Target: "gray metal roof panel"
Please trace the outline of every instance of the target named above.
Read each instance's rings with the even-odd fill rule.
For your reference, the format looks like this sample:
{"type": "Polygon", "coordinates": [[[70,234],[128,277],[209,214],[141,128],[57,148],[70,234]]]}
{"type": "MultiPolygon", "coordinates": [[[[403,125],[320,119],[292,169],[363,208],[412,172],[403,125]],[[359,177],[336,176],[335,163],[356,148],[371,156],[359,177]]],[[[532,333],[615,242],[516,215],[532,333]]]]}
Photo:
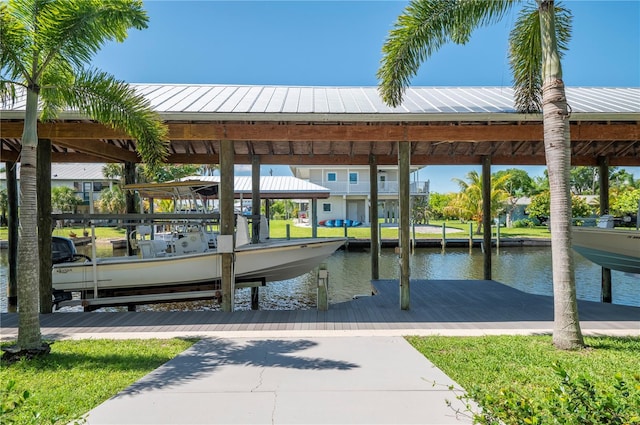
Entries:
{"type": "MultiPolygon", "coordinates": [[[[260,193],[280,193],[295,194],[295,192],[306,193],[322,193],[329,192],[328,188],[291,176],[260,176],[260,193]]],[[[234,191],[237,193],[243,192],[252,193],[252,176],[234,176],[234,191]]],[[[179,180],[183,181],[194,180],[214,182],[220,182],[220,176],[190,176],[179,180]]]]}
{"type": "MultiPolygon", "coordinates": [[[[156,111],[168,119],[186,119],[245,120],[261,114],[260,119],[310,120],[319,117],[326,119],[414,120],[453,119],[457,116],[469,115],[473,119],[490,119],[494,117],[501,119],[524,119],[515,110],[513,104],[513,89],[509,87],[409,87],[406,91],[403,103],[394,109],[382,102],[376,87],[333,87],[214,85],[160,84],[132,84],[138,93],[146,97],[156,111]]],[[[640,114],[640,88],[590,87],[567,87],[566,94],[574,116],[594,114],[613,119],[625,114],[624,119],[639,119],[635,116],[640,114]]],[[[7,102],[0,105],[3,117],[14,117],[10,112],[24,111],[26,97],[19,91],[15,103],[7,102]]],[[[62,114],[61,118],[74,116],[71,110],[62,114]]],[[[531,114],[525,119],[540,119],[539,115],[531,114]]]]}
{"type": "MultiPolygon", "coordinates": [[[[107,180],[117,181],[117,178],[107,178],[104,176],[103,169],[106,164],[98,163],[51,163],[51,180],[54,181],[109,181],[107,180]]],[[[17,168],[16,171],[19,180],[20,172],[21,163],[16,163],[17,168]]],[[[0,180],[6,180],[6,174],[4,171],[0,173],[0,180]]]]}

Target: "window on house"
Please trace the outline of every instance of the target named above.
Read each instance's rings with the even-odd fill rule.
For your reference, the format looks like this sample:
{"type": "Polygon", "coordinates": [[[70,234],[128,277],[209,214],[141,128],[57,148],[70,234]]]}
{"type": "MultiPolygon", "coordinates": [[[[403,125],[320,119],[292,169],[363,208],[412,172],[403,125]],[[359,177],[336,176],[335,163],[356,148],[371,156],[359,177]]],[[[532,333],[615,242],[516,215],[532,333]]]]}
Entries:
{"type": "Polygon", "coordinates": [[[331,212],[331,203],[323,203],[323,212],[331,212]]]}
{"type": "Polygon", "coordinates": [[[352,184],[357,184],[358,182],[358,173],[356,172],[350,172],[349,175],[349,183],[352,184]]]}
{"type": "Polygon", "coordinates": [[[84,182],[83,185],[83,190],[82,197],[85,202],[88,201],[89,201],[90,196],[90,192],[92,192],[92,188],[93,186],[91,182],[84,182]]]}
{"type": "Polygon", "coordinates": [[[337,177],[335,172],[331,172],[327,173],[327,181],[332,182],[333,182],[337,181],[337,177]]]}

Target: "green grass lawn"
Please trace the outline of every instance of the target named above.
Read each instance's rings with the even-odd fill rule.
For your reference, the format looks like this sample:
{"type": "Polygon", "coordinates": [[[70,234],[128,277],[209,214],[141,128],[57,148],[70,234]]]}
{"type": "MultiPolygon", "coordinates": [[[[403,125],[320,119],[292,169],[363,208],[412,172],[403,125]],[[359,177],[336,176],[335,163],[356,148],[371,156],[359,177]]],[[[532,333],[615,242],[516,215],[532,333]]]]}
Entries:
{"type": "MultiPolygon", "coordinates": [[[[442,238],[442,225],[445,224],[447,228],[453,228],[462,231],[458,233],[448,233],[447,238],[463,238],[465,239],[469,237],[469,224],[456,221],[431,220],[429,224],[437,227],[428,232],[420,231],[421,226],[416,224],[416,238],[442,238]]],[[[270,220],[270,235],[274,238],[282,238],[286,237],[286,226],[289,225],[290,238],[311,237],[311,227],[303,227],[295,226],[292,220],[270,220]]],[[[544,226],[540,226],[533,228],[500,228],[501,237],[513,237],[550,238],[550,234],[548,228],[544,226]]],[[[370,239],[370,227],[361,227],[346,228],[347,236],[359,239],[370,239]]],[[[318,226],[318,237],[343,237],[345,234],[345,228],[330,228],[318,226]]],[[[398,230],[396,225],[388,224],[383,224],[381,231],[381,239],[398,239],[398,230]]],[[[474,238],[481,238],[481,235],[474,235],[474,238]]],[[[495,237],[496,229],[493,227],[493,233],[495,237]]]]}
{"type": "MultiPolygon", "coordinates": [[[[486,336],[482,337],[407,337],[408,341],[427,358],[468,391],[475,388],[498,403],[505,400],[504,389],[514,389],[519,395],[521,400],[530,399],[542,404],[550,388],[560,386],[561,379],[554,373],[553,363],[558,363],[573,377],[586,376],[598,391],[611,392],[616,381],[615,375],[619,374],[631,387],[631,394],[623,400],[620,395],[612,403],[629,403],[624,410],[629,410],[629,418],[634,411],[640,415],[640,370],[638,360],[640,353],[640,338],[586,337],[585,342],[589,348],[578,351],[559,351],[553,347],[550,336],[486,336]]],[[[521,424],[522,418],[502,417],[505,424],[521,424]]],[[[556,423],[587,423],[576,416],[573,421],[556,423]]],[[[640,423],[640,416],[636,420],[628,423],[640,423]]],[[[589,399],[596,399],[590,394],[589,399]]]]}
{"type": "MultiPolygon", "coordinates": [[[[125,238],[125,228],[105,227],[96,227],[96,239],[110,239],[125,238]]],[[[57,236],[69,237],[69,233],[73,232],[78,236],[82,236],[84,230],[91,232],[90,227],[84,228],[81,226],[74,226],[72,227],[57,228],[53,230],[52,235],[57,236]]],[[[7,227],[0,227],[0,240],[8,240],[8,231],[7,227]]]]}
{"type": "MultiPolygon", "coordinates": [[[[428,232],[420,231],[420,226],[416,224],[416,238],[442,238],[442,226],[445,222],[447,228],[461,229],[461,233],[448,233],[447,238],[469,238],[469,224],[453,221],[431,220],[430,225],[438,227],[428,232]]],[[[286,225],[289,224],[290,238],[297,238],[312,237],[312,227],[305,227],[295,226],[292,220],[270,220],[270,237],[275,238],[286,238],[286,225]]],[[[512,237],[550,238],[550,234],[548,229],[542,225],[534,228],[500,228],[501,237],[507,238],[512,237]]],[[[96,236],[98,240],[106,240],[126,237],[124,228],[106,227],[96,227],[96,236]]],[[[360,227],[346,228],[348,237],[359,239],[370,239],[370,227],[360,227]]],[[[345,237],[345,228],[330,228],[318,226],[318,237],[345,237]]],[[[81,237],[84,229],[81,225],[54,230],[52,235],[68,237],[71,232],[81,237]]],[[[381,239],[398,239],[398,231],[396,225],[389,224],[382,227],[381,232],[381,239]]],[[[0,240],[7,240],[7,227],[0,227],[0,240]]],[[[481,238],[481,235],[474,235],[475,238],[481,238]]],[[[493,228],[494,237],[497,229],[493,228]]]]}
{"type": "Polygon", "coordinates": [[[13,412],[0,415],[0,423],[35,424],[55,423],[65,424],[72,420],[77,419],[90,410],[191,346],[196,341],[177,339],[163,340],[159,339],[145,340],[98,340],[58,341],[52,344],[50,354],[44,358],[18,362],[8,365],[3,361],[0,370],[1,401],[4,407],[17,395],[27,391],[31,394],[24,403],[13,412]],[[15,390],[7,395],[5,388],[10,381],[15,381],[15,390]],[[39,414],[40,418],[34,418],[34,414],[39,414]]]}

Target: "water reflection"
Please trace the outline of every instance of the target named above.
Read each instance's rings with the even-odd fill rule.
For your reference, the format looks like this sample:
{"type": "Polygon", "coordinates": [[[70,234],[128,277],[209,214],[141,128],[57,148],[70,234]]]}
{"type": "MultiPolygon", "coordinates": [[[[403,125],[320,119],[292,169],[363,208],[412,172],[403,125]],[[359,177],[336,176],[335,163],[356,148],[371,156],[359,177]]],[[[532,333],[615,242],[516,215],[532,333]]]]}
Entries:
{"type": "MultiPolygon", "coordinates": [[[[543,295],[552,295],[552,276],[550,247],[536,248],[508,247],[495,251],[492,260],[492,279],[529,293],[543,295]]],[[[479,249],[457,248],[437,249],[426,248],[418,250],[410,257],[411,279],[435,279],[440,280],[483,279],[483,255],[479,249]]],[[[364,252],[352,252],[338,251],[325,261],[329,272],[330,302],[335,303],[349,300],[355,295],[366,295],[371,293],[370,277],[371,273],[370,253],[364,252]]],[[[314,271],[297,278],[270,284],[260,289],[260,308],[266,310],[295,309],[310,309],[316,307],[316,280],[314,271]]],[[[576,254],[575,258],[577,295],[579,299],[599,301],[601,268],[576,254]]],[[[640,277],[612,271],[613,303],[640,307],[640,277]]],[[[220,305],[211,301],[199,301],[143,306],[138,307],[139,310],[218,310],[220,305]]],[[[380,253],[380,279],[399,279],[399,256],[392,250],[384,250],[380,253]]],[[[6,275],[7,259],[5,250],[0,250],[0,311],[6,312],[6,275]]],[[[250,310],[250,289],[240,289],[236,295],[236,310],[250,310]]],[[[112,252],[111,246],[98,246],[98,256],[124,255],[123,251],[112,252]]],[[[79,247],[79,251],[90,255],[90,247],[79,247]]]]}

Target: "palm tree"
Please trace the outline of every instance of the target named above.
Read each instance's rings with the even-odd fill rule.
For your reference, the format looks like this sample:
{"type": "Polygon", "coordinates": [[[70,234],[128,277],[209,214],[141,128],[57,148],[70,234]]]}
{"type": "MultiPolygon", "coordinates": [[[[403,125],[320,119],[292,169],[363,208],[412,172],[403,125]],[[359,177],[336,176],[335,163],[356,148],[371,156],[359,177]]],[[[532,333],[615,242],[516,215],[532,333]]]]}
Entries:
{"type": "MultiPolygon", "coordinates": [[[[472,220],[476,222],[476,234],[482,234],[483,231],[482,226],[483,219],[482,178],[477,171],[470,171],[467,175],[467,181],[459,179],[454,179],[458,184],[461,190],[452,201],[445,209],[446,212],[467,220],[472,220]]],[[[491,217],[497,216],[500,210],[504,207],[509,195],[503,188],[510,175],[504,174],[499,177],[492,178],[490,204],[491,217]]]]}
{"type": "MultiPolygon", "coordinates": [[[[571,216],[569,174],[570,168],[570,142],[568,112],[560,59],[570,37],[571,14],[566,10],[555,6],[554,1],[536,0],[534,5],[523,8],[510,35],[510,51],[511,65],[514,75],[516,108],[522,112],[542,112],[543,118],[545,151],[551,191],[553,285],[554,284],[554,321],[553,340],[556,348],[569,349],[584,346],[578,318],[573,261],[571,249],[571,216]]],[[[521,2],[508,0],[483,1],[465,0],[442,1],[438,0],[413,0],[398,19],[383,47],[383,59],[378,73],[380,94],[384,101],[391,106],[400,105],[405,90],[423,62],[447,42],[462,44],[468,41],[474,29],[498,22],[511,10],[521,2]]]]}
{"type": "Polygon", "coordinates": [[[18,280],[19,334],[14,351],[48,352],[48,346],[41,341],[39,317],[38,268],[32,264],[39,264],[36,192],[37,131],[38,115],[44,120],[54,118],[62,108],[70,108],[86,114],[90,118],[126,132],[137,140],[137,149],[146,163],[152,167],[163,161],[167,151],[166,137],[167,130],[150,107],[149,103],[126,84],[103,72],[85,67],[104,43],[113,40],[121,42],[125,39],[130,28],[146,29],[148,19],[140,0],[12,0],[0,4],[0,94],[6,99],[15,99],[27,95],[22,139],[20,180],[21,206],[19,216],[18,280]]]}

